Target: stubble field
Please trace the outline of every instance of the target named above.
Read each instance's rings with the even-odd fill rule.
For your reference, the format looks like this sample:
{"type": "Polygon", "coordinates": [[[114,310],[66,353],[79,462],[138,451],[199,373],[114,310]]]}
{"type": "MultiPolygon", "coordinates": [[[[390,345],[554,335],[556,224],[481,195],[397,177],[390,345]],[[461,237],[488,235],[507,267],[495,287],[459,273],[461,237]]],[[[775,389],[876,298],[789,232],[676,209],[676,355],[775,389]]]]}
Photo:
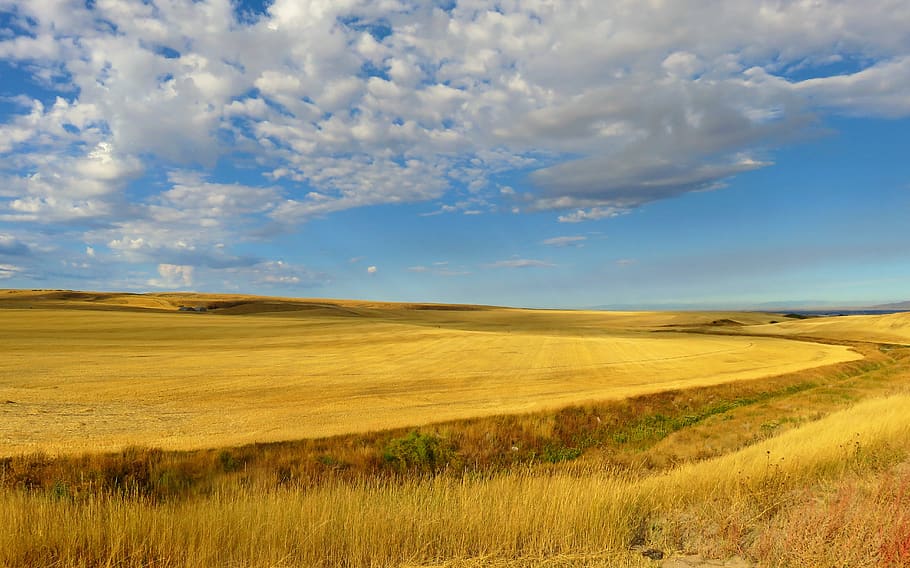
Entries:
{"type": "Polygon", "coordinates": [[[233,298],[231,305],[201,313],[181,313],[175,308],[184,301],[217,305],[223,298],[8,293],[0,296],[0,456],[40,450],[52,453],[116,450],[129,445],[190,449],[371,431],[469,417],[519,413],[580,403],[771,376],[861,358],[847,347],[772,338],[684,333],[684,324],[740,328],[731,322],[762,324],[770,317],[756,314],[614,313],[541,311],[347,302],[294,304],[233,298]]]}

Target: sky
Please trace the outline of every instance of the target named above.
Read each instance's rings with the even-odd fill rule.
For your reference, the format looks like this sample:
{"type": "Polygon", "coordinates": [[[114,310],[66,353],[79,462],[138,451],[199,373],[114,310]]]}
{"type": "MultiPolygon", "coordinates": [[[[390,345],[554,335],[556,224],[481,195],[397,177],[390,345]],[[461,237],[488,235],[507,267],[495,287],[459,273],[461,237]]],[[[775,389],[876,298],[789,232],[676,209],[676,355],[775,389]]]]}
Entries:
{"type": "Polygon", "coordinates": [[[534,307],[750,307],[785,303],[867,305],[910,299],[910,3],[905,0],[704,0],[528,1],[294,0],[231,2],[227,0],[0,0],[0,288],[229,292],[287,296],[491,304],[534,307]]]}

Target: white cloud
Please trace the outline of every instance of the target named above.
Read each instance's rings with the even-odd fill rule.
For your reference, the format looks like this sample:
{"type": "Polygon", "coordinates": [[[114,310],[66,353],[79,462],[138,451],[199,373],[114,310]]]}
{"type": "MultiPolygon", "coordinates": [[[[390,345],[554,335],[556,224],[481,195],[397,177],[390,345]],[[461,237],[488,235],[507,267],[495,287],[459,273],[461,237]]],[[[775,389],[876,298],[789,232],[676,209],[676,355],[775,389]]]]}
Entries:
{"type": "Polygon", "coordinates": [[[682,51],[677,51],[667,56],[661,63],[661,66],[669,75],[678,77],[691,78],[701,73],[705,69],[704,64],[697,55],[682,51]]]}
{"type": "Polygon", "coordinates": [[[368,266],[366,270],[368,274],[372,275],[377,273],[378,270],[376,266],[368,266]]]}
{"type": "Polygon", "coordinates": [[[253,264],[210,270],[214,276],[228,277],[224,284],[247,290],[249,286],[266,287],[288,290],[319,287],[332,281],[329,275],[319,272],[310,270],[305,267],[281,260],[267,260],[253,264]]]}
{"type": "Polygon", "coordinates": [[[540,243],[547,246],[561,247],[576,246],[583,246],[583,242],[588,238],[584,236],[562,236],[546,239],[540,243]]]}
{"type": "Polygon", "coordinates": [[[0,264],[0,279],[8,279],[21,274],[24,269],[20,266],[9,264],[0,264]]]}
{"type": "Polygon", "coordinates": [[[111,217],[121,209],[121,199],[118,195],[129,181],[141,175],[143,169],[141,164],[136,158],[116,152],[113,146],[106,142],[98,142],[89,150],[78,144],[72,145],[71,152],[58,153],[51,147],[46,151],[21,154],[10,161],[19,162],[25,173],[9,176],[5,179],[11,199],[6,205],[9,213],[0,214],[0,218],[9,221],[29,221],[49,224],[70,221],[91,220],[111,217]]]}
{"type": "Polygon", "coordinates": [[[821,112],[899,117],[909,116],[910,60],[907,51],[910,3],[889,1],[812,3],[718,2],[460,3],[447,12],[417,0],[336,2],[275,0],[262,15],[238,21],[230,1],[135,3],[100,1],[88,5],[25,0],[4,5],[21,32],[0,36],[0,56],[58,95],[53,103],[30,99],[0,127],[0,221],[72,224],[96,230],[113,222],[124,234],[106,240],[153,239],[152,234],[129,234],[129,229],[153,222],[157,235],[207,247],[187,229],[213,226],[219,243],[250,233],[246,222],[237,230],[227,218],[289,230],[314,217],[369,205],[437,201],[465,214],[496,210],[559,210],[564,223],[606,218],[657,200],[723,186],[728,178],[771,165],[767,155],[812,124],[821,112]],[[278,189],[175,180],[160,194],[138,199],[128,185],[141,175],[187,167],[210,169],[221,159],[240,159],[264,170],[278,189]],[[495,183],[497,174],[530,171],[531,186],[520,193],[495,183]],[[825,70],[833,53],[842,59],[844,71],[831,77],[825,70]],[[795,82],[787,75],[797,69],[811,78],[795,82]],[[384,38],[370,32],[375,25],[385,29],[384,38]]]}
{"type": "Polygon", "coordinates": [[[457,211],[458,207],[451,205],[446,205],[444,204],[437,210],[429,212],[421,213],[418,215],[422,217],[427,217],[439,215],[444,213],[448,213],[452,212],[457,211]]]}
{"type": "Polygon", "coordinates": [[[86,246],[85,251],[87,256],[93,258],[97,255],[94,248],[90,246],[86,246]]]}
{"type": "Polygon", "coordinates": [[[193,285],[194,267],[185,265],[163,264],[158,264],[158,271],[160,278],[148,279],[147,284],[154,287],[171,289],[188,287],[193,285]]]}
{"type": "Polygon", "coordinates": [[[832,108],[851,115],[880,116],[898,118],[910,115],[910,100],[905,94],[910,87],[910,55],[903,57],[882,62],[855,73],[809,79],[792,85],[793,90],[800,95],[806,96],[817,105],[832,108]]]}
{"type": "Polygon", "coordinates": [[[623,214],[623,210],[612,207],[594,207],[587,210],[579,209],[571,213],[559,216],[558,221],[562,223],[576,223],[591,220],[597,220],[615,217],[623,214]]]}
{"type": "Polygon", "coordinates": [[[280,200],[280,192],[273,188],[253,187],[236,184],[220,184],[208,182],[196,172],[176,171],[169,175],[170,188],[156,195],[150,202],[135,205],[131,210],[132,218],[111,222],[109,227],[88,231],[84,236],[90,243],[104,243],[117,257],[130,262],[145,262],[164,261],[171,264],[185,264],[218,268],[255,264],[262,259],[232,255],[225,247],[224,242],[239,242],[253,239],[261,224],[259,218],[274,210],[280,200]]]}

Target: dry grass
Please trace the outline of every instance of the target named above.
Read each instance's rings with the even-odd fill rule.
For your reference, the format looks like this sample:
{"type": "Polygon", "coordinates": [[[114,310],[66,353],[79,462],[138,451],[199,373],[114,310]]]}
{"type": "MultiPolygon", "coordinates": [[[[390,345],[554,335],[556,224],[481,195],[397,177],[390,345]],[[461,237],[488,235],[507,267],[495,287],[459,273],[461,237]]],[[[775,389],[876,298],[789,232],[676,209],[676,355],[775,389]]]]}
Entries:
{"type": "Polygon", "coordinates": [[[910,419],[905,410],[910,398],[907,394],[863,402],[854,407],[733,454],[702,463],[683,466],[661,478],[646,480],[657,490],[675,496],[666,506],[676,514],[667,515],[657,530],[666,546],[700,552],[710,557],[725,557],[735,554],[748,555],[770,566],[891,566],[881,560],[883,552],[894,558],[906,553],[907,516],[890,513],[909,501],[905,492],[910,480],[907,475],[907,448],[910,441],[910,419]],[[874,488],[858,498],[857,483],[871,484],[874,488]],[[865,538],[875,533],[875,540],[865,538]],[[862,531],[854,531],[863,523],[862,531]]]}
{"type": "Polygon", "coordinates": [[[772,565],[811,566],[836,566],[898,568],[910,565],[910,463],[905,463],[880,473],[851,475],[839,483],[822,484],[800,492],[795,496],[793,505],[771,522],[769,528],[758,536],[751,548],[753,554],[772,565]]]}
{"type": "MultiPolygon", "coordinates": [[[[910,436],[910,418],[905,412],[910,396],[900,395],[866,402],[799,429],[724,457],[640,478],[594,467],[559,470],[524,468],[489,477],[439,477],[332,484],[311,488],[278,489],[227,484],[208,496],[157,504],[139,498],[98,496],[85,500],[8,490],[0,493],[0,513],[6,529],[0,536],[0,563],[11,565],[110,566],[350,566],[526,564],[621,566],[643,562],[627,551],[634,540],[668,551],[697,551],[713,555],[774,549],[776,527],[794,522],[788,507],[804,487],[849,480],[859,471],[888,472],[892,464],[903,459],[910,436]]],[[[862,502],[864,509],[850,514],[874,523],[866,531],[881,531],[883,545],[858,551],[855,566],[873,565],[884,551],[902,559],[905,518],[877,519],[874,511],[889,504],[906,483],[899,481],[862,502]]],[[[785,557],[777,557],[783,566],[803,566],[785,557]]]]}
{"type": "MultiPolygon", "coordinates": [[[[619,399],[646,393],[766,377],[860,358],[847,347],[768,338],[652,333],[650,327],[703,322],[724,314],[617,314],[533,311],[472,307],[367,304],[362,302],[311,303],[232,297],[95,295],[91,301],[76,293],[6,294],[0,310],[0,403],[0,456],[40,450],[52,453],[113,450],[135,444],[174,449],[201,448],[369,431],[468,417],[532,411],[592,400],[619,399]],[[161,305],[184,304],[223,306],[211,314],[160,312],[161,305]]],[[[759,316],[742,313],[741,320],[761,321],[759,316]]]]}

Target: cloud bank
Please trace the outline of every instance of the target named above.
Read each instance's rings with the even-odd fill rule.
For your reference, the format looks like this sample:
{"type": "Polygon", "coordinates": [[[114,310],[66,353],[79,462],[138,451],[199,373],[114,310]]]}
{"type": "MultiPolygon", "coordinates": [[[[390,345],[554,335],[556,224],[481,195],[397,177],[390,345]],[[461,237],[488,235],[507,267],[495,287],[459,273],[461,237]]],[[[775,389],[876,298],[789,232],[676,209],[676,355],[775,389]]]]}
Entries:
{"type": "MultiPolygon", "coordinates": [[[[723,187],[729,178],[772,165],[774,150],[817,129],[828,115],[903,117],[910,115],[909,3],[890,0],[863,2],[699,2],[643,3],[632,0],[588,3],[462,1],[442,4],[402,0],[277,0],[259,13],[223,0],[149,2],[0,0],[7,33],[0,36],[0,60],[20,78],[17,94],[6,98],[0,139],[0,227],[40,226],[84,240],[96,259],[228,271],[277,261],[234,253],[230,244],[255,240],[349,208],[432,201],[438,213],[547,212],[567,223],[607,219],[656,201],[723,187]],[[217,168],[225,162],[243,162],[258,173],[256,182],[226,179],[217,168]],[[518,191],[497,181],[519,171],[524,178],[518,191]]],[[[0,240],[0,255],[24,257],[24,245],[0,240]]],[[[185,284],[185,274],[160,274],[156,282],[185,284]]]]}

